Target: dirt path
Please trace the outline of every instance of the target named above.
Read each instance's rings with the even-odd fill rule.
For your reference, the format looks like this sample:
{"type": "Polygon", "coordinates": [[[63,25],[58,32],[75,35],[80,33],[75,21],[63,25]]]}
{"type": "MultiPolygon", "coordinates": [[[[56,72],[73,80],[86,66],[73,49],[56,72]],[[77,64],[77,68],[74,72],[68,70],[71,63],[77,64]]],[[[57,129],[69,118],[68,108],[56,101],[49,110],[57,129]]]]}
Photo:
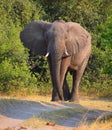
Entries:
{"type": "MultiPolygon", "coordinates": [[[[101,115],[101,114],[105,112],[103,111],[98,110],[92,111],[87,108],[80,105],[67,102],[63,102],[58,103],[52,102],[36,102],[24,100],[17,100],[1,99],[0,102],[0,129],[6,128],[8,127],[12,127],[16,128],[24,121],[30,118],[35,117],[39,115],[41,115],[41,116],[43,119],[46,118],[46,114],[47,112],[47,116],[51,116],[52,112],[56,110],[63,110],[59,112],[61,113],[65,110],[69,110],[69,111],[73,110],[73,111],[73,112],[69,114],[64,117],[66,118],[58,117],[60,119],[57,119],[56,124],[58,124],[58,125],[72,129],[75,127],[76,127],[82,123],[82,122],[84,123],[85,118],[87,122],[90,122],[94,120],[101,115]],[[74,110],[79,110],[77,111],[74,112],[74,110]],[[81,111],[84,110],[83,112],[81,111]]],[[[49,126],[49,130],[51,129],[49,126]]],[[[47,128],[45,129],[47,130],[47,128]]],[[[61,130],[61,128],[59,129],[61,130]]]]}

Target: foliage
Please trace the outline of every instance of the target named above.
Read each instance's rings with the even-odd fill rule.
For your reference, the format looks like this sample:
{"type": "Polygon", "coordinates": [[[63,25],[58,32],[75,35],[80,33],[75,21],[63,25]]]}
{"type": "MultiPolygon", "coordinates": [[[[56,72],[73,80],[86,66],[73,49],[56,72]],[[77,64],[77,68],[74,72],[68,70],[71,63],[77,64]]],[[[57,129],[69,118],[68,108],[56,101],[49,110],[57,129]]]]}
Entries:
{"type": "Polygon", "coordinates": [[[31,71],[35,76],[37,79],[38,83],[37,84],[38,88],[41,88],[39,93],[42,93],[40,94],[45,93],[43,94],[49,93],[50,90],[49,89],[47,91],[47,88],[49,88],[51,85],[50,73],[47,60],[46,59],[43,55],[43,57],[41,56],[31,56],[29,62],[30,60],[31,71]],[[42,88],[43,87],[45,88],[42,88]]]}
{"type": "Polygon", "coordinates": [[[112,50],[112,37],[111,39],[112,35],[112,16],[110,16],[109,18],[108,16],[107,22],[106,20],[105,24],[100,25],[98,28],[100,32],[103,32],[101,33],[100,34],[99,40],[101,41],[101,48],[104,49],[107,47],[110,47],[112,50]]]}
{"type": "Polygon", "coordinates": [[[80,23],[84,27],[91,33],[92,39],[92,52],[87,69],[83,77],[81,84],[81,90],[89,94],[96,94],[100,96],[104,96],[107,95],[112,96],[111,92],[112,88],[112,29],[112,1],[110,0],[57,0],[59,1],[51,0],[0,0],[0,14],[1,18],[0,25],[0,75],[1,73],[0,80],[0,92],[12,92],[16,90],[25,93],[26,90],[29,93],[34,93],[45,94],[51,92],[51,83],[49,71],[47,61],[44,57],[37,56],[35,57],[29,56],[28,50],[23,47],[21,43],[19,38],[19,34],[23,27],[28,23],[33,20],[40,20],[53,21],[58,19],[62,19],[66,21],[72,21],[80,23]]]}
{"type": "Polygon", "coordinates": [[[35,75],[30,72],[31,65],[30,67],[28,61],[29,54],[28,53],[28,52],[23,46],[20,41],[19,35],[21,30],[21,27],[19,26],[23,26],[31,21],[35,19],[41,19],[42,15],[43,13],[44,15],[44,11],[42,11],[41,10],[41,6],[38,4],[32,1],[27,0],[21,1],[23,0],[4,0],[0,1],[0,12],[1,16],[0,27],[0,71],[1,74],[0,79],[0,92],[7,92],[9,93],[14,92],[16,93],[19,89],[20,93],[20,94],[24,95],[26,93],[37,93],[37,85],[38,80],[36,79],[35,75]]]}
{"type": "Polygon", "coordinates": [[[54,1],[56,0],[41,0],[41,3],[47,15],[48,15],[47,20],[52,21],[59,19],[62,19],[66,21],[70,21],[77,22],[81,24],[85,27],[87,27],[91,32],[96,31],[96,26],[105,21],[106,17],[106,10],[110,5],[111,2],[109,2],[106,0],[98,0],[97,2],[94,0],[62,0],[54,1]],[[105,7],[106,5],[106,9],[105,7]]]}
{"type": "Polygon", "coordinates": [[[4,28],[0,31],[0,35],[2,35],[2,38],[0,38],[0,72],[1,76],[0,77],[0,91],[6,92],[9,91],[13,91],[17,89],[21,89],[21,87],[27,87],[31,85],[33,85],[33,83],[36,83],[36,80],[34,76],[31,77],[31,72],[30,74],[29,68],[26,61],[28,58],[28,54],[25,50],[22,44],[20,44],[19,35],[20,29],[16,27],[14,26],[16,25],[11,24],[10,26],[5,29],[7,30],[3,30],[4,28]]]}
{"type": "Polygon", "coordinates": [[[0,12],[2,21],[0,22],[5,23],[3,22],[10,23],[11,21],[15,24],[19,24],[18,23],[22,25],[23,26],[30,22],[32,20],[41,19],[43,13],[44,15],[44,13],[41,9],[41,6],[40,5],[35,3],[35,2],[28,0],[3,0],[1,1],[0,2],[0,12]],[[40,12],[41,11],[41,14],[40,12]]]}

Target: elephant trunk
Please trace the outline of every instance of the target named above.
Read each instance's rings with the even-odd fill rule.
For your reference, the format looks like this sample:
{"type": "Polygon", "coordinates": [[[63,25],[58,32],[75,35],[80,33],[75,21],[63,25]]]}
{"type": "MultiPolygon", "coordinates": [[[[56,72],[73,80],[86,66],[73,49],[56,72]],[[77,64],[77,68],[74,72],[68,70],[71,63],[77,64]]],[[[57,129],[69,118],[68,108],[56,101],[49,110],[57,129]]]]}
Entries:
{"type": "Polygon", "coordinates": [[[60,99],[60,100],[64,100],[63,93],[62,84],[61,86],[60,77],[61,79],[60,75],[61,63],[61,61],[56,59],[57,58],[52,56],[52,71],[53,69],[52,76],[52,81],[53,79],[52,83],[53,81],[53,86],[56,90],[60,99]]]}

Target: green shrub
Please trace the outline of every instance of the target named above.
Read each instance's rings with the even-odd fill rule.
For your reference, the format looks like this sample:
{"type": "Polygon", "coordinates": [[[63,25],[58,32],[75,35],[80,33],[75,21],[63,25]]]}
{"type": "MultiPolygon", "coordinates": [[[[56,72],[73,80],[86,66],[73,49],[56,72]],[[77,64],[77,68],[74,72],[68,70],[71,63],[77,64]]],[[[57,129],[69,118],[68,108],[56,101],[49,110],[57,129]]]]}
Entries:
{"type": "Polygon", "coordinates": [[[108,47],[112,49],[112,37],[111,39],[112,35],[112,16],[111,16],[109,17],[108,17],[107,21],[104,23],[103,23],[97,27],[99,32],[100,32],[99,35],[98,39],[100,43],[100,48],[104,50],[105,50],[106,47],[108,47]]]}
{"type": "Polygon", "coordinates": [[[31,72],[34,74],[37,79],[38,82],[37,83],[38,89],[41,89],[39,91],[41,92],[38,92],[42,94],[42,91],[44,95],[46,90],[46,93],[50,93],[48,92],[51,91],[51,88],[50,88],[52,84],[51,81],[49,68],[47,60],[44,56],[33,56],[35,57],[30,57],[30,60],[29,60],[31,68],[31,72]]]}
{"type": "Polygon", "coordinates": [[[29,62],[29,55],[27,50],[25,49],[20,41],[19,35],[21,30],[21,27],[19,26],[23,26],[33,20],[37,19],[41,19],[42,15],[43,13],[44,15],[44,11],[41,10],[41,6],[33,1],[27,0],[21,1],[23,0],[4,0],[0,1],[0,12],[1,16],[0,27],[0,71],[0,92],[11,93],[15,92],[15,95],[17,91],[24,95],[24,94],[28,93],[37,93],[37,85],[38,87],[40,81],[38,80],[37,79],[34,74],[32,74],[30,70],[32,68],[31,67],[28,62],[29,62]]]}
{"type": "Polygon", "coordinates": [[[98,25],[104,22],[107,17],[107,13],[106,15],[108,9],[112,7],[109,6],[112,4],[111,1],[104,0],[100,0],[96,2],[95,0],[63,0],[54,1],[54,0],[37,0],[37,2],[39,1],[41,4],[47,15],[45,20],[52,21],[59,19],[62,19],[66,21],[71,21],[80,23],[84,27],[86,27],[89,31],[97,33],[96,29],[97,25],[98,25]]]}
{"type": "Polygon", "coordinates": [[[32,77],[29,68],[29,66],[28,66],[26,61],[28,60],[28,54],[25,50],[23,46],[20,42],[19,37],[20,28],[19,27],[15,27],[15,25],[11,24],[10,25],[10,26],[5,28],[5,29],[0,30],[0,35],[2,35],[2,37],[0,39],[0,73],[0,91],[4,92],[13,91],[22,87],[27,87],[32,85],[36,86],[36,79],[33,75],[32,77]]]}
{"type": "Polygon", "coordinates": [[[44,15],[44,11],[42,11],[41,6],[42,5],[35,3],[37,2],[33,2],[33,0],[23,0],[25,1],[21,0],[1,0],[0,3],[0,7],[1,21],[0,23],[2,23],[6,22],[6,24],[12,22],[15,24],[19,24],[18,23],[22,25],[20,26],[25,26],[27,24],[31,21],[33,20],[42,19],[42,15],[44,15]]]}

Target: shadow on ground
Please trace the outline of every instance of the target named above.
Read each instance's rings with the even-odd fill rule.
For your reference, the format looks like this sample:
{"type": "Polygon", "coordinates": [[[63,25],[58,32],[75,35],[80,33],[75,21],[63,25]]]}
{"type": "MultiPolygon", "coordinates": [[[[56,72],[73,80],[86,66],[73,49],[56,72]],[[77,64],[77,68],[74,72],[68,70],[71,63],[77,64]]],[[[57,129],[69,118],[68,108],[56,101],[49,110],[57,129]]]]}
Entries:
{"type": "Polygon", "coordinates": [[[95,109],[96,110],[89,109],[85,107],[80,105],[81,104],[77,104],[66,102],[37,102],[24,100],[6,99],[1,99],[0,102],[0,128],[13,127],[15,127],[25,120],[34,117],[39,117],[45,120],[48,120],[56,122],[56,124],[68,127],[75,127],[81,124],[82,123],[87,122],[89,123],[97,119],[97,118],[105,113],[108,113],[108,111],[103,111],[95,109]]]}

